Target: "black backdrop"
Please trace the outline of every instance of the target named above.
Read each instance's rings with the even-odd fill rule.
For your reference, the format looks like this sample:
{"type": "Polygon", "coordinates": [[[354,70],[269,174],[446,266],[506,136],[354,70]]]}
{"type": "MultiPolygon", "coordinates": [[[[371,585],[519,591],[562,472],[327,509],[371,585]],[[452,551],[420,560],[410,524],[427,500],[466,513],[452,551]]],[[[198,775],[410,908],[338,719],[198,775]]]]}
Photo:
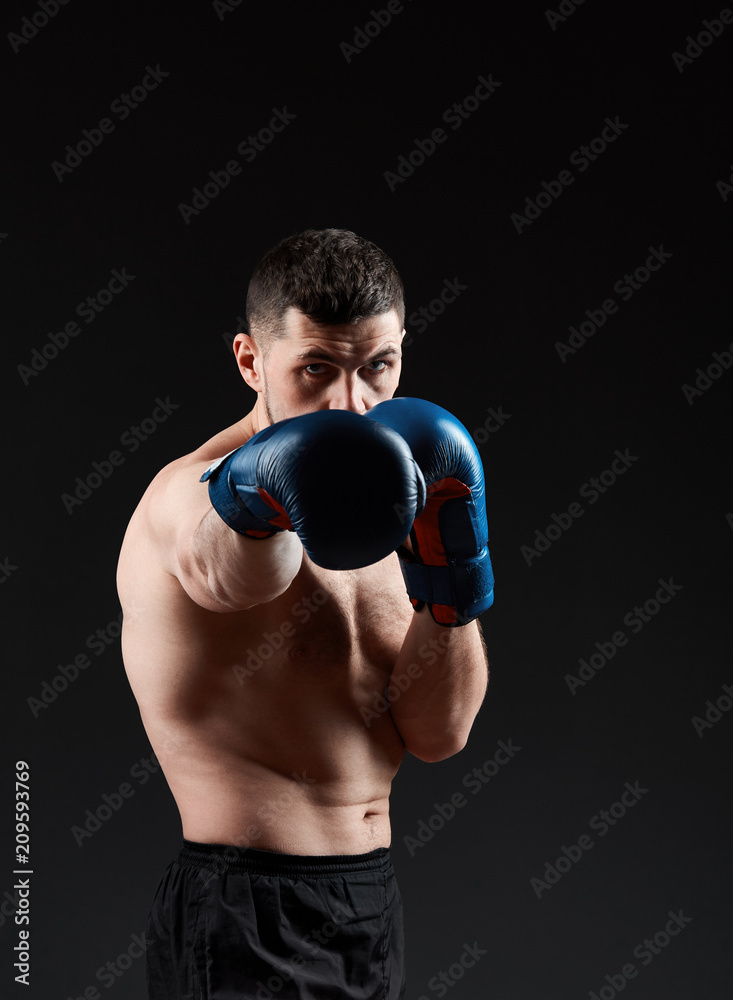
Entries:
{"type": "Polygon", "coordinates": [[[121,664],[115,563],[128,518],[155,471],[244,414],[255,398],[239,378],[228,345],[243,313],[248,276],[259,257],[284,235],[309,227],[353,228],[389,251],[406,281],[408,338],[399,393],[434,400],[454,412],[473,434],[485,465],[496,602],[482,619],[491,662],[491,688],[464,751],[436,765],[407,756],[394,784],[392,854],[405,904],[410,999],[431,998],[717,998],[729,995],[730,814],[726,792],[733,707],[729,624],[733,510],[729,468],[731,358],[729,233],[733,209],[730,64],[733,12],[713,4],[577,5],[380,4],[108,3],[24,1],[3,6],[5,177],[2,218],[6,516],[1,569],[5,630],[0,958],[3,996],[124,999],[144,996],[143,928],[155,887],[181,836],[177,811],[148,743],[121,664]],[[30,764],[32,875],[14,876],[13,800],[16,760],[30,764]],[[30,929],[30,989],[13,981],[21,929],[30,929]],[[30,879],[30,899],[17,895],[17,879],[30,879]],[[14,924],[16,902],[31,924],[14,924]]]}

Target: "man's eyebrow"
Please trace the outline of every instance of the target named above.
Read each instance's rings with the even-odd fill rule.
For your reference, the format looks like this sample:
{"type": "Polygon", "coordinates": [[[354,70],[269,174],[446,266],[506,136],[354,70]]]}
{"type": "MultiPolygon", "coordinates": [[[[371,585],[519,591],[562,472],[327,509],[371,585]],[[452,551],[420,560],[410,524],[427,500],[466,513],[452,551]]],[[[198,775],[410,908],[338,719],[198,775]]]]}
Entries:
{"type": "MultiPolygon", "coordinates": [[[[304,360],[307,358],[312,358],[323,361],[332,362],[337,360],[335,356],[330,353],[319,348],[307,348],[294,356],[296,360],[304,360]]],[[[373,360],[387,356],[401,356],[399,349],[392,345],[387,345],[377,350],[366,360],[365,364],[373,360]]]]}

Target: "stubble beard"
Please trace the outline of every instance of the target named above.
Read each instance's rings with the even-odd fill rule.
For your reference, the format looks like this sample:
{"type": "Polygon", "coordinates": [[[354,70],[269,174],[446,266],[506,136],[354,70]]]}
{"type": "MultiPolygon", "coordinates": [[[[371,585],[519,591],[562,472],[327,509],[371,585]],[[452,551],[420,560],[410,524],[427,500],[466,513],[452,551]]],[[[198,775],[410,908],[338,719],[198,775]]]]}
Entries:
{"type": "Polygon", "coordinates": [[[263,364],[263,389],[262,393],[263,397],[263,403],[267,417],[270,423],[273,424],[277,422],[270,405],[267,385],[266,366],[263,364]]]}

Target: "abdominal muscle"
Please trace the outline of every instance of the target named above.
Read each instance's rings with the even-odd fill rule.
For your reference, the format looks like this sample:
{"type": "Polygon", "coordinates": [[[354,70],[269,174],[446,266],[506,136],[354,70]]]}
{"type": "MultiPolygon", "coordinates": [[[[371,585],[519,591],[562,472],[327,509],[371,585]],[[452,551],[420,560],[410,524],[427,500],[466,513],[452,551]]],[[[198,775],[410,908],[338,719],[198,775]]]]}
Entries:
{"type": "Polygon", "coordinates": [[[390,845],[389,794],[405,750],[401,737],[379,697],[383,695],[412,614],[395,554],[370,567],[352,571],[326,571],[312,564],[304,554],[302,567],[288,590],[274,601],[244,611],[218,615],[195,606],[173,577],[152,579],[149,601],[138,595],[125,617],[123,636],[124,663],[150,740],[180,811],[185,839],[303,855],[359,854],[390,845]]]}

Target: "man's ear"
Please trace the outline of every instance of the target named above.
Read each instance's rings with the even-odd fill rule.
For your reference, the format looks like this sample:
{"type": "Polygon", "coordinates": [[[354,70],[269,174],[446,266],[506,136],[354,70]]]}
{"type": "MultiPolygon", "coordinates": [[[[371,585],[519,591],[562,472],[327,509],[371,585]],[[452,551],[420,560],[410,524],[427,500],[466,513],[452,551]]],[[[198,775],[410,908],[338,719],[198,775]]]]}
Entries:
{"type": "Polygon", "coordinates": [[[235,337],[233,343],[233,349],[239,370],[244,380],[254,391],[259,392],[263,390],[262,365],[262,355],[259,346],[251,335],[246,333],[238,333],[235,337]]]}

